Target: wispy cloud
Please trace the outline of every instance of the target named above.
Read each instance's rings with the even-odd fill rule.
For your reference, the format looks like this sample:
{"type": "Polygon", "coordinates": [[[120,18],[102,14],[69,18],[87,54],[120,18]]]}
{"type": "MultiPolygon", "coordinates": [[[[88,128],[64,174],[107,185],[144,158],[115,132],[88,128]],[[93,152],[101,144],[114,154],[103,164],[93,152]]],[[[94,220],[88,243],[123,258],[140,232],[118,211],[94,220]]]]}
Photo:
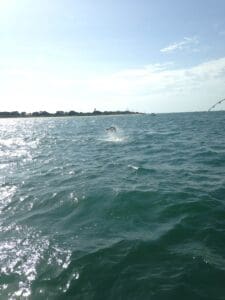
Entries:
{"type": "Polygon", "coordinates": [[[109,94],[114,93],[132,96],[134,92],[140,95],[141,91],[148,90],[150,94],[154,92],[164,92],[165,89],[170,89],[171,92],[178,89],[187,90],[193,90],[194,87],[199,87],[214,80],[221,79],[225,79],[225,58],[220,58],[222,59],[213,60],[188,68],[174,68],[173,65],[169,64],[159,64],[148,65],[142,68],[133,69],[129,69],[115,73],[109,76],[93,78],[86,82],[91,90],[97,90],[101,92],[105,91],[109,94]]]}
{"type": "Polygon", "coordinates": [[[146,66],[142,68],[121,71],[110,76],[99,78],[92,78],[88,83],[88,89],[91,91],[92,95],[97,94],[98,98],[107,99],[110,104],[116,101],[118,105],[124,102],[128,103],[129,107],[146,111],[184,111],[203,110],[208,108],[212,102],[225,95],[225,88],[224,84],[225,78],[225,57],[220,59],[208,61],[188,68],[176,68],[171,64],[159,66],[160,64],[146,66]]]}
{"type": "Polygon", "coordinates": [[[95,107],[102,110],[132,109],[149,112],[153,111],[158,112],[203,110],[207,110],[213,102],[220,98],[224,98],[225,92],[225,57],[218,59],[209,61],[187,68],[176,68],[172,63],[147,65],[140,68],[126,69],[114,73],[102,75],[99,74],[95,76],[91,75],[82,78],[78,75],[71,74],[67,77],[60,75],[33,72],[29,70],[0,70],[0,79],[3,84],[0,93],[0,99],[6,100],[1,103],[1,110],[25,110],[29,111],[38,110],[73,110],[90,111],[95,107]]]}
{"type": "Polygon", "coordinates": [[[183,37],[185,38],[181,41],[173,43],[169,45],[168,46],[161,49],[160,52],[165,53],[167,53],[172,52],[177,50],[181,50],[193,48],[193,46],[196,46],[199,42],[197,38],[198,37],[183,37]]]}

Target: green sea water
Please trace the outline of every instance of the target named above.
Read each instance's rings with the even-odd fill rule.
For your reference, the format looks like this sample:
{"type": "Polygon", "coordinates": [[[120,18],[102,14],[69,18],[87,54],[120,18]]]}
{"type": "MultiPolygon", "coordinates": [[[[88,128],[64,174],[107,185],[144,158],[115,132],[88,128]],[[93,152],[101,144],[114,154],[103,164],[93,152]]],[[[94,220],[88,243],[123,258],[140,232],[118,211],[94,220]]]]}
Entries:
{"type": "Polygon", "coordinates": [[[225,112],[205,113],[161,114],[156,116],[144,115],[58,118],[0,119],[0,299],[86,299],[91,300],[112,299],[123,300],[142,299],[165,300],[214,300],[225,299],[225,112]],[[104,129],[114,125],[118,132],[110,133],[104,129]]]}

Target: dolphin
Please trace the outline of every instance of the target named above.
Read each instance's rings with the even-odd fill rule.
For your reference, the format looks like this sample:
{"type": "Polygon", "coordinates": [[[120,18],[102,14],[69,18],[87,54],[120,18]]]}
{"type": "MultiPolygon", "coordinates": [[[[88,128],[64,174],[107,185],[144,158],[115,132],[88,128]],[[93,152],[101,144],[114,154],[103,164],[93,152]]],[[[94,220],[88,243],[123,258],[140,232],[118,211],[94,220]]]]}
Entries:
{"type": "Polygon", "coordinates": [[[108,128],[106,128],[107,133],[108,132],[116,132],[116,130],[117,132],[116,127],[112,126],[108,128]]]}

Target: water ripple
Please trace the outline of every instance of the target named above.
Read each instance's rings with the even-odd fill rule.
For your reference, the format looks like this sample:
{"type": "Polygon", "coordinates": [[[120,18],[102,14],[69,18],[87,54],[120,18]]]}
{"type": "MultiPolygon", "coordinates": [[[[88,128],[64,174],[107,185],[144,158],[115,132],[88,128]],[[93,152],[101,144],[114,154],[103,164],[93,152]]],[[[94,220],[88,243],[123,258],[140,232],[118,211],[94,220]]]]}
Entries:
{"type": "Polygon", "coordinates": [[[1,271],[0,284],[0,299],[147,299],[183,299],[220,300],[224,299],[225,258],[224,254],[225,240],[224,219],[225,207],[224,196],[225,192],[224,165],[225,160],[224,113],[196,113],[191,114],[165,114],[154,117],[146,115],[113,117],[49,118],[0,120],[0,267],[1,271]],[[118,129],[116,134],[107,134],[105,129],[113,125],[118,129]]]}

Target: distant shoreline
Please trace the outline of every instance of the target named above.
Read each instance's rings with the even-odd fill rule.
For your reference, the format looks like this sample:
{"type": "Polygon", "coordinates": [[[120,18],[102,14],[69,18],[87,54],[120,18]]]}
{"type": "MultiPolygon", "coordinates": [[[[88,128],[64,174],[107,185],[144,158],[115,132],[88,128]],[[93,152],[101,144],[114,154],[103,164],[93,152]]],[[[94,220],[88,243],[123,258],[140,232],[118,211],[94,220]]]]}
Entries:
{"type": "Polygon", "coordinates": [[[42,117],[62,117],[81,116],[95,116],[114,115],[128,115],[139,114],[143,114],[143,113],[128,111],[129,110],[123,111],[101,111],[95,110],[92,112],[77,112],[72,110],[72,111],[67,112],[61,111],[56,111],[56,113],[50,113],[46,111],[42,111],[29,113],[24,112],[12,111],[10,112],[6,111],[0,112],[0,118],[23,118],[42,117]]]}

